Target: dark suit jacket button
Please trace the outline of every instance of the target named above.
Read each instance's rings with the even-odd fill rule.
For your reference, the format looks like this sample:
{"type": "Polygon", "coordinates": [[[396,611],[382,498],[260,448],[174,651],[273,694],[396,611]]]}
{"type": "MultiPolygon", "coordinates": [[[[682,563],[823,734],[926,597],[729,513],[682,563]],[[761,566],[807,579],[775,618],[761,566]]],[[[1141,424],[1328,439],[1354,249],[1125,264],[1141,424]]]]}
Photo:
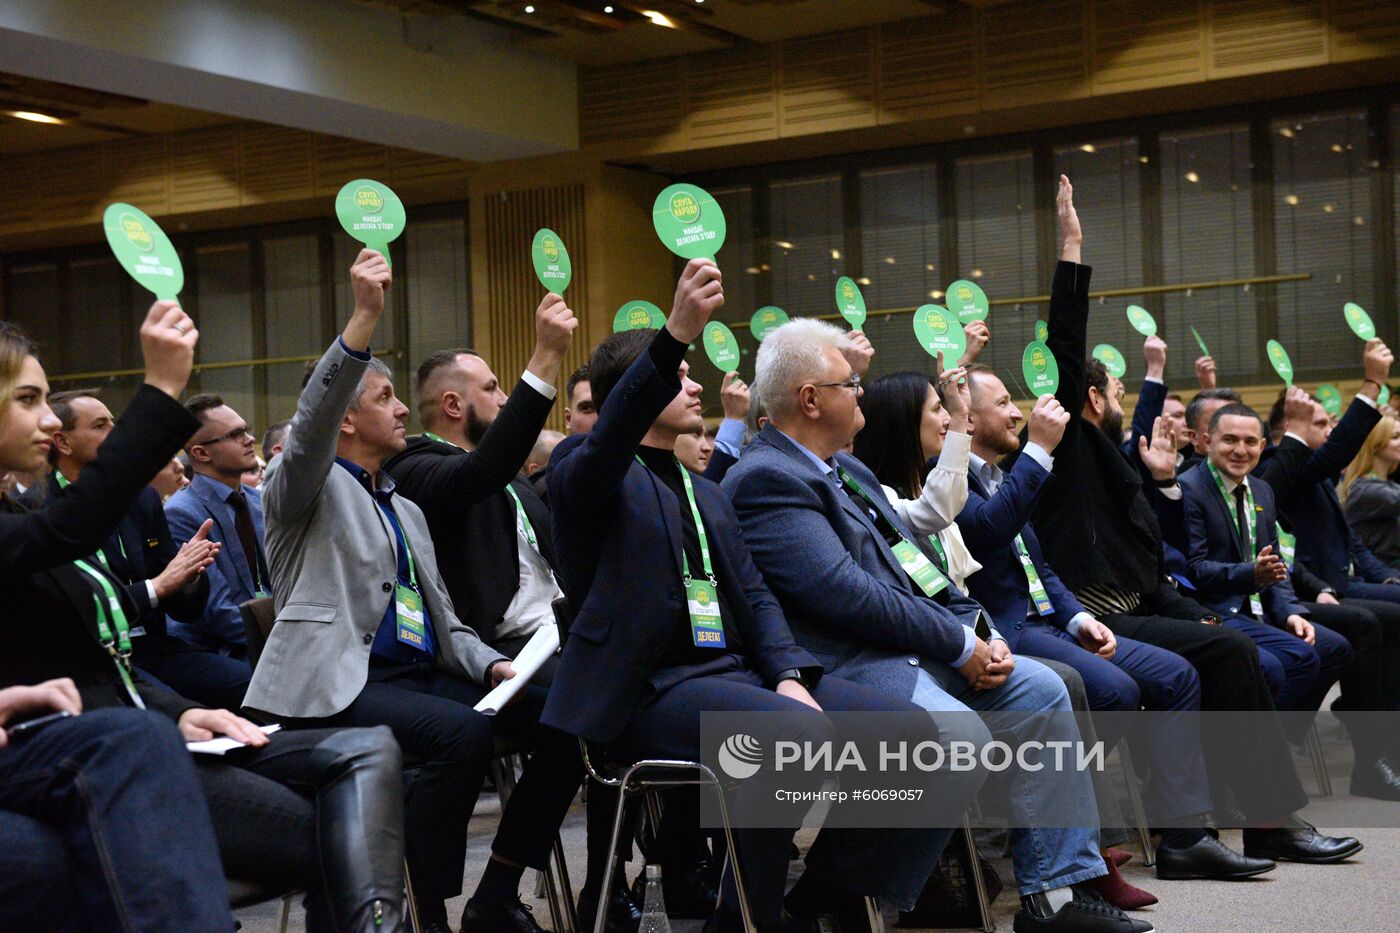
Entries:
{"type": "Polygon", "coordinates": [[[363,636],[363,640],[364,644],[369,645],[373,643],[374,637],[372,633],[368,633],[363,636]]]}
{"type": "Polygon", "coordinates": [[[385,582],[381,585],[384,592],[389,592],[394,588],[390,582],[385,582]]]}

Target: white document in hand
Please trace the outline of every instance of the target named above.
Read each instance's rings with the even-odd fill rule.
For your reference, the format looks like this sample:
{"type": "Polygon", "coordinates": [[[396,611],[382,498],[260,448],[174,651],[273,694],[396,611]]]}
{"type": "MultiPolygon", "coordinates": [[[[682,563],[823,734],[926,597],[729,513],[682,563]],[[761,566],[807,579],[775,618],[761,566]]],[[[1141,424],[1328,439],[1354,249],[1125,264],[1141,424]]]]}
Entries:
{"type": "Polygon", "coordinates": [[[557,624],[547,622],[538,629],[517,656],[510,663],[516,674],[513,678],[503,681],[476,704],[474,709],[488,716],[494,715],[508,703],[530,680],[553,654],[558,651],[560,643],[557,624]]]}
{"type": "MultiPolygon", "coordinates": [[[[190,752],[198,754],[223,755],[233,749],[245,747],[246,743],[224,736],[220,736],[209,740],[194,742],[187,742],[187,748],[190,752]]],[[[282,728],[278,723],[260,727],[264,733],[270,735],[278,731],[282,728]]]]}

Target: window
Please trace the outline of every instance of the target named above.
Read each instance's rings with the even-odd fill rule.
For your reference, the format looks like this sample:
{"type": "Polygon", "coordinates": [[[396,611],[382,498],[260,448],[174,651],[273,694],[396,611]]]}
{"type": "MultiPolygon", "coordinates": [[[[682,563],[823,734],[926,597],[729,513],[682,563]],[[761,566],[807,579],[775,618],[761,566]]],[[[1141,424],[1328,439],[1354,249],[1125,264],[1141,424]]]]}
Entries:
{"type": "MultiPolygon", "coordinates": [[[[862,291],[871,309],[914,308],[926,303],[940,302],[945,277],[940,267],[938,176],[935,164],[868,170],[860,174],[861,231],[863,266],[872,283],[862,291]]],[[[872,364],[872,375],[908,370],[928,371],[932,361],[915,341],[909,312],[869,318],[865,331],[879,350],[872,364]]]]}
{"type": "Polygon", "coordinates": [[[769,244],[771,256],[772,303],[782,308],[792,317],[831,314],[835,309],[835,280],[847,273],[843,257],[845,245],[842,218],[842,183],[839,175],[803,179],[776,181],[769,186],[771,229],[769,244]]]}

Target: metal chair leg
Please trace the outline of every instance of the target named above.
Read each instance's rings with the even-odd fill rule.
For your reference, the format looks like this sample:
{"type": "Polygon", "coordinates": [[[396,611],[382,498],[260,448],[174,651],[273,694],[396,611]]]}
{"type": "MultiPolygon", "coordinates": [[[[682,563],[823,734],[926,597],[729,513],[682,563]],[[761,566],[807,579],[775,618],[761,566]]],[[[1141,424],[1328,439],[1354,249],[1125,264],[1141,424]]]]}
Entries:
{"type": "Polygon", "coordinates": [[[624,817],[628,801],[627,797],[628,789],[624,778],[620,791],[618,804],[615,813],[608,849],[609,856],[602,881],[599,903],[592,933],[605,933],[606,918],[607,912],[606,907],[609,902],[614,878],[619,861],[616,851],[624,823],[624,817]]]}
{"type": "Polygon", "coordinates": [[[1150,867],[1156,863],[1155,852],[1151,844],[1151,836],[1136,774],[1133,766],[1131,754],[1126,740],[1119,740],[1118,749],[1127,787],[1130,804],[1133,811],[1136,831],[1138,835],[1144,864],[1150,867]]]}
{"type": "Polygon", "coordinates": [[[287,894],[282,899],[278,929],[279,933],[287,933],[289,928],[290,914],[295,894],[287,894]]]}
{"type": "Polygon", "coordinates": [[[734,876],[734,881],[739,903],[741,917],[746,933],[758,933],[753,919],[739,865],[738,852],[734,837],[723,786],[711,769],[703,765],[699,765],[699,769],[708,779],[715,792],[720,811],[722,825],[726,840],[728,865],[734,876]]]}
{"type": "Polygon", "coordinates": [[[976,843],[968,816],[965,811],[962,820],[962,827],[968,849],[971,877],[978,900],[982,933],[993,933],[996,928],[991,909],[991,905],[987,889],[986,880],[983,874],[976,843]]]}
{"type": "Polygon", "coordinates": [[[578,921],[575,901],[561,837],[557,833],[553,845],[553,856],[560,892],[561,902],[566,923],[567,933],[576,933],[578,926],[578,921]]]}
{"type": "Polygon", "coordinates": [[[1317,725],[1315,721],[1310,725],[1305,741],[1305,745],[1314,768],[1319,789],[1319,795],[1323,797],[1333,796],[1333,790],[1317,725]]]}
{"type": "Polygon", "coordinates": [[[871,933],[886,933],[886,928],[883,916],[880,910],[876,898],[867,895],[864,899],[867,917],[867,922],[871,933]]]}
{"type": "Polygon", "coordinates": [[[405,857],[403,874],[405,893],[405,916],[408,922],[410,933],[421,933],[422,929],[419,913],[408,864],[405,857]]]}

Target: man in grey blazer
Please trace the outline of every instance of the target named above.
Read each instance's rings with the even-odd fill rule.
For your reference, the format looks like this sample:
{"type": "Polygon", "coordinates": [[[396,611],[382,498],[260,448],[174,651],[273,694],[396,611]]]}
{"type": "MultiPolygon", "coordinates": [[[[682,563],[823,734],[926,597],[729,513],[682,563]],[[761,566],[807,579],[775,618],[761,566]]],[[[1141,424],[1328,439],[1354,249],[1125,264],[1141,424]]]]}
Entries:
{"type": "MultiPolygon", "coordinates": [[[[860,461],[842,451],[865,422],[859,408],[860,377],[842,351],[842,331],[818,320],[797,319],[768,334],[758,352],[755,385],[767,408],[769,422],[724,479],[755,562],[782,606],[795,638],[834,676],[881,688],[939,714],[941,740],[986,744],[994,734],[1013,743],[1079,741],[1064,683],[1051,670],[1029,658],[1013,658],[1005,640],[986,623],[984,611],[943,575],[938,553],[907,529],[889,506],[878,480],[860,461]],[[985,726],[968,710],[994,714],[985,726]],[[1008,710],[1038,715],[1007,716],[1008,710]]],[[[1149,929],[1106,903],[1089,883],[1107,872],[1099,850],[1093,787],[1088,772],[1046,768],[1038,774],[1015,773],[1010,782],[1011,850],[1022,897],[1015,930],[1120,933],[1149,929]]]]}
{"type": "MultiPolygon", "coordinates": [[[[517,887],[525,865],[543,868],[550,843],[582,779],[582,766],[575,738],[537,724],[545,691],[527,685],[512,705],[490,719],[472,708],[488,689],[515,675],[507,658],[490,648],[456,614],[442,579],[425,517],[417,505],[395,494],[394,483],[380,465],[405,447],[406,406],[396,398],[389,371],[369,354],[369,343],[391,281],[390,266],[381,254],[363,249],[350,272],[356,305],[346,329],[318,363],[301,394],[287,447],[269,466],[263,489],[267,551],[278,618],[259,660],[244,704],[293,725],[390,726],[407,756],[423,762],[405,801],[406,850],[425,930],[448,930],[445,901],[461,893],[467,825],[499,735],[530,739],[535,751],[506,808],[486,872],[461,921],[463,933],[533,933],[540,930],[518,898],[517,887]]],[[[555,294],[540,307],[552,326],[568,326],[573,314],[555,294]]]]}

